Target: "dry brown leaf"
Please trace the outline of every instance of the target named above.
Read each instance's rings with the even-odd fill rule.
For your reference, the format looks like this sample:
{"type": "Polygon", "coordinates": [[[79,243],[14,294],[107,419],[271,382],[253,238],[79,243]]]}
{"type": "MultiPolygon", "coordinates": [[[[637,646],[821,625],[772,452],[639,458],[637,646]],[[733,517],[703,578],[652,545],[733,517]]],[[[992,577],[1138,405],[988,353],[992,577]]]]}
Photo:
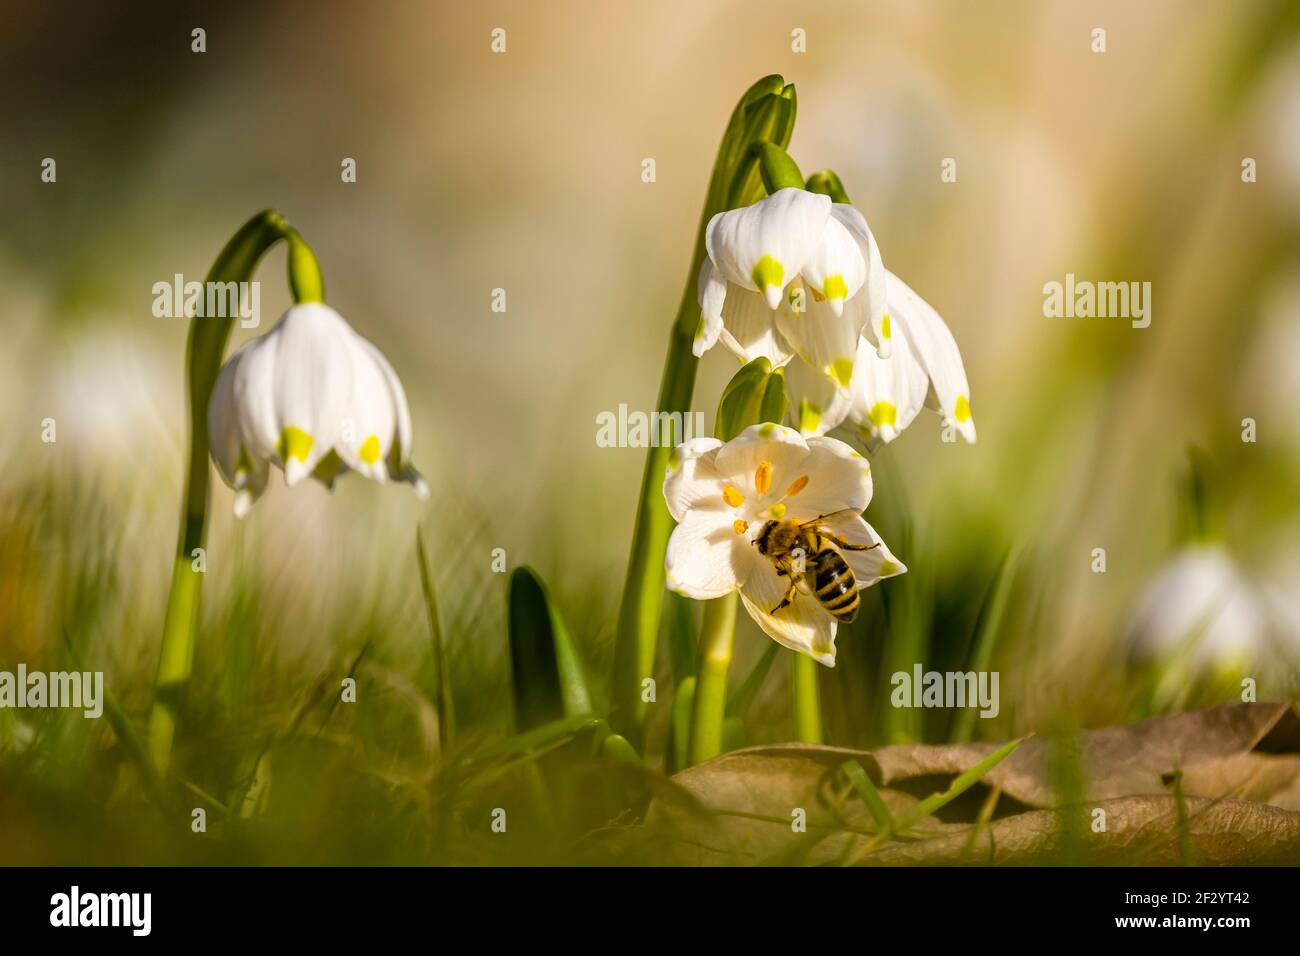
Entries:
{"type": "MultiPolygon", "coordinates": [[[[1179,862],[1178,834],[1170,785],[1178,771],[1187,806],[1198,808],[1189,830],[1199,862],[1260,863],[1278,859],[1297,860],[1297,814],[1285,812],[1300,810],[1300,713],[1293,704],[1240,704],[1152,719],[1134,725],[1081,732],[1076,738],[1086,811],[1101,806],[1111,817],[1108,834],[1093,835],[1084,821],[1082,846],[1100,862],[1179,862]],[[1155,843],[1148,859],[1134,860],[1136,835],[1147,834],[1155,843]]],[[[964,745],[903,745],[868,751],[800,744],[762,746],[736,751],[675,775],[673,781],[697,800],[705,812],[683,813],[656,802],[645,823],[666,837],[671,858],[678,863],[763,862],[838,862],[864,845],[875,827],[866,809],[837,770],[845,760],[857,760],[869,774],[895,816],[928,794],[939,792],[999,745],[984,743],[964,745]],[[795,833],[790,825],[795,807],[806,813],[807,834],[795,833]]],[[[1054,742],[1033,737],[989,773],[983,782],[940,812],[947,824],[930,818],[917,826],[935,839],[889,844],[869,859],[878,862],[959,862],[971,828],[953,824],[972,822],[990,786],[1002,787],[997,818],[982,833],[976,848],[986,861],[1007,862],[1055,859],[1062,851],[1057,800],[1049,770],[1054,742]]]]}
{"type": "MultiPolygon", "coordinates": [[[[866,863],[880,865],[948,865],[964,863],[1008,865],[1039,865],[1059,862],[1066,853],[1067,829],[1072,825],[1077,836],[1081,862],[1097,865],[1178,865],[1185,862],[1179,834],[1177,801],[1171,796],[1134,796],[1102,801],[1096,805],[1070,811],[1034,810],[993,822],[979,835],[969,856],[965,853],[968,835],[966,828],[928,841],[890,845],[867,858],[866,863]],[[1106,833],[1094,833],[1090,827],[1093,809],[1105,810],[1106,833]]],[[[1300,862],[1300,814],[1264,804],[1230,800],[1218,801],[1189,798],[1185,802],[1191,862],[1200,865],[1294,865],[1300,862]]]]}

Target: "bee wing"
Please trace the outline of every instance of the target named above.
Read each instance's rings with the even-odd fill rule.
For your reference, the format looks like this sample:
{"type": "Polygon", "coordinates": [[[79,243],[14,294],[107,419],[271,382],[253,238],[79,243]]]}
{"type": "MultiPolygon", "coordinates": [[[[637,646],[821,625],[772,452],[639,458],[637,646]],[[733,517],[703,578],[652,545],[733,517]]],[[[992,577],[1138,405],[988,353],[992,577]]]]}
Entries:
{"type": "Polygon", "coordinates": [[[800,528],[808,528],[820,524],[828,519],[846,516],[851,514],[858,515],[861,513],[851,508],[845,508],[834,512],[823,514],[800,524],[800,528]]]}

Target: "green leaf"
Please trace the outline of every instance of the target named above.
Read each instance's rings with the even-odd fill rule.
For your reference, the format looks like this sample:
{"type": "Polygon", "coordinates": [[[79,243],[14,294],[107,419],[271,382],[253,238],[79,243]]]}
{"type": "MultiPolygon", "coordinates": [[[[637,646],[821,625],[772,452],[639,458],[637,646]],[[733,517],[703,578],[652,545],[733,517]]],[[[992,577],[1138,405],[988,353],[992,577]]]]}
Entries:
{"type": "Polygon", "coordinates": [[[797,113],[797,98],[794,84],[787,85],[778,74],[763,78],[750,88],[732,116],[710,183],[710,197],[722,209],[736,208],[757,201],[764,193],[756,155],[751,148],[755,143],[769,142],[784,149],[790,142],[797,113]]]}
{"type": "Polygon", "coordinates": [[[528,567],[520,567],[511,574],[509,598],[509,633],[516,720],[519,727],[526,729],[567,716],[587,715],[593,711],[591,694],[584,670],[568,630],[551,600],[541,579],[528,567]]]}

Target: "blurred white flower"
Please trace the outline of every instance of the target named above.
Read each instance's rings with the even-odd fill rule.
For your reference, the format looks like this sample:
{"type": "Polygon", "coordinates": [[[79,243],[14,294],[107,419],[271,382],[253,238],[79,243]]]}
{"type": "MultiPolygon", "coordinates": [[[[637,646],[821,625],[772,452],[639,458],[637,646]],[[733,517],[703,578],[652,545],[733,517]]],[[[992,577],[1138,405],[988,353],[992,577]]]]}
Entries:
{"type": "Polygon", "coordinates": [[[888,344],[876,334],[886,325],[884,268],[874,239],[861,213],[850,205],[832,203],[829,197],[796,188],[783,188],[750,206],[716,214],[706,228],[707,257],[699,275],[698,295],[702,316],[693,351],[700,356],[720,340],[745,363],[763,355],[775,365],[784,365],[796,352],[813,367],[847,385],[851,375],[858,337],[866,331],[887,350],[888,344]]]}
{"type": "Polygon", "coordinates": [[[690,440],[676,450],[665,477],[664,494],[671,515],[678,522],[667,547],[666,574],[669,589],[699,600],[714,599],[738,589],[746,609],[761,628],[777,642],[833,667],[837,618],[851,621],[860,589],[907,570],[860,515],[871,499],[872,484],[868,462],[844,442],[824,437],[805,438],[792,428],[769,423],[753,426],[727,443],[708,437],[690,440]]]}
{"type": "Polygon", "coordinates": [[[1137,605],[1130,627],[1131,654],[1135,659],[1163,663],[1183,660],[1193,674],[1254,665],[1269,652],[1269,619],[1258,591],[1248,582],[1227,550],[1220,544],[1197,544],[1182,549],[1161,569],[1145,589],[1137,605]]]}
{"type": "Polygon", "coordinates": [[[789,373],[794,421],[803,433],[820,436],[848,420],[870,447],[893,440],[916,418],[923,406],[938,411],[944,426],[954,428],[970,444],[976,441],[968,381],[957,343],[938,312],[893,273],[887,273],[888,309],[882,334],[896,345],[887,359],[882,357],[865,337],[859,341],[852,376],[847,389],[838,389],[834,382],[793,367],[789,373]]]}
{"type": "Polygon", "coordinates": [[[422,498],[428,486],[410,463],[411,421],[404,390],[393,369],[376,347],[356,333],[337,312],[320,302],[294,305],[267,334],[253,340],[228,360],[218,376],[208,408],[211,452],[224,481],[236,491],[234,513],[241,518],[266,488],[271,463],[283,468],[286,484],[291,487],[310,474],[331,489],[337,476],[351,469],[377,481],[397,480],[411,483],[422,498]]]}

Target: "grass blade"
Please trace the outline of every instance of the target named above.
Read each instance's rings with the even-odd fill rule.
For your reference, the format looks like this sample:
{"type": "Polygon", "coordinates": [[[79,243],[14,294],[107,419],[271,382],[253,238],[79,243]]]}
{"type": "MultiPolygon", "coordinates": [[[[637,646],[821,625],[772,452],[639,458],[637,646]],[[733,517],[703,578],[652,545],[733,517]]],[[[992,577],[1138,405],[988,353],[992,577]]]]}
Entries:
{"type": "Polygon", "coordinates": [[[893,832],[895,828],[893,817],[879,792],[862,766],[856,760],[849,760],[842,765],[842,769],[866,805],[877,825],[882,831],[893,832]]]}
{"type": "Polygon", "coordinates": [[[434,702],[439,722],[440,746],[443,753],[447,752],[454,736],[455,716],[448,661],[439,616],[439,610],[426,550],[423,543],[421,530],[417,524],[416,535],[417,556],[423,595],[430,623],[432,658],[435,670],[436,697],[434,702]]]}
{"type": "Polygon", "coordinates": [[[998,764],[1017,749],[1025,738],[1022,737],[1005,744],[981,760],[954,780],[947,790],[926,798],[913,807],[898,820],[898,831],[904,830],[922,818],[933,814],[976,784],[998,764]]]}
{"type": "MultiPolygon", "coordinates": [[[[1011,588],[1014,578],[1015,554],[1009,550],[1001,561],[983,612],[971,654],[970,669],[977,673],[986,672],[989,668],[994,647],[1000,634],[1011,588]]],[[[953,742],[968,742],[972,739],[976,710],[968,708],[960,711],[955,719],[950,737],[953,742]]]]}

